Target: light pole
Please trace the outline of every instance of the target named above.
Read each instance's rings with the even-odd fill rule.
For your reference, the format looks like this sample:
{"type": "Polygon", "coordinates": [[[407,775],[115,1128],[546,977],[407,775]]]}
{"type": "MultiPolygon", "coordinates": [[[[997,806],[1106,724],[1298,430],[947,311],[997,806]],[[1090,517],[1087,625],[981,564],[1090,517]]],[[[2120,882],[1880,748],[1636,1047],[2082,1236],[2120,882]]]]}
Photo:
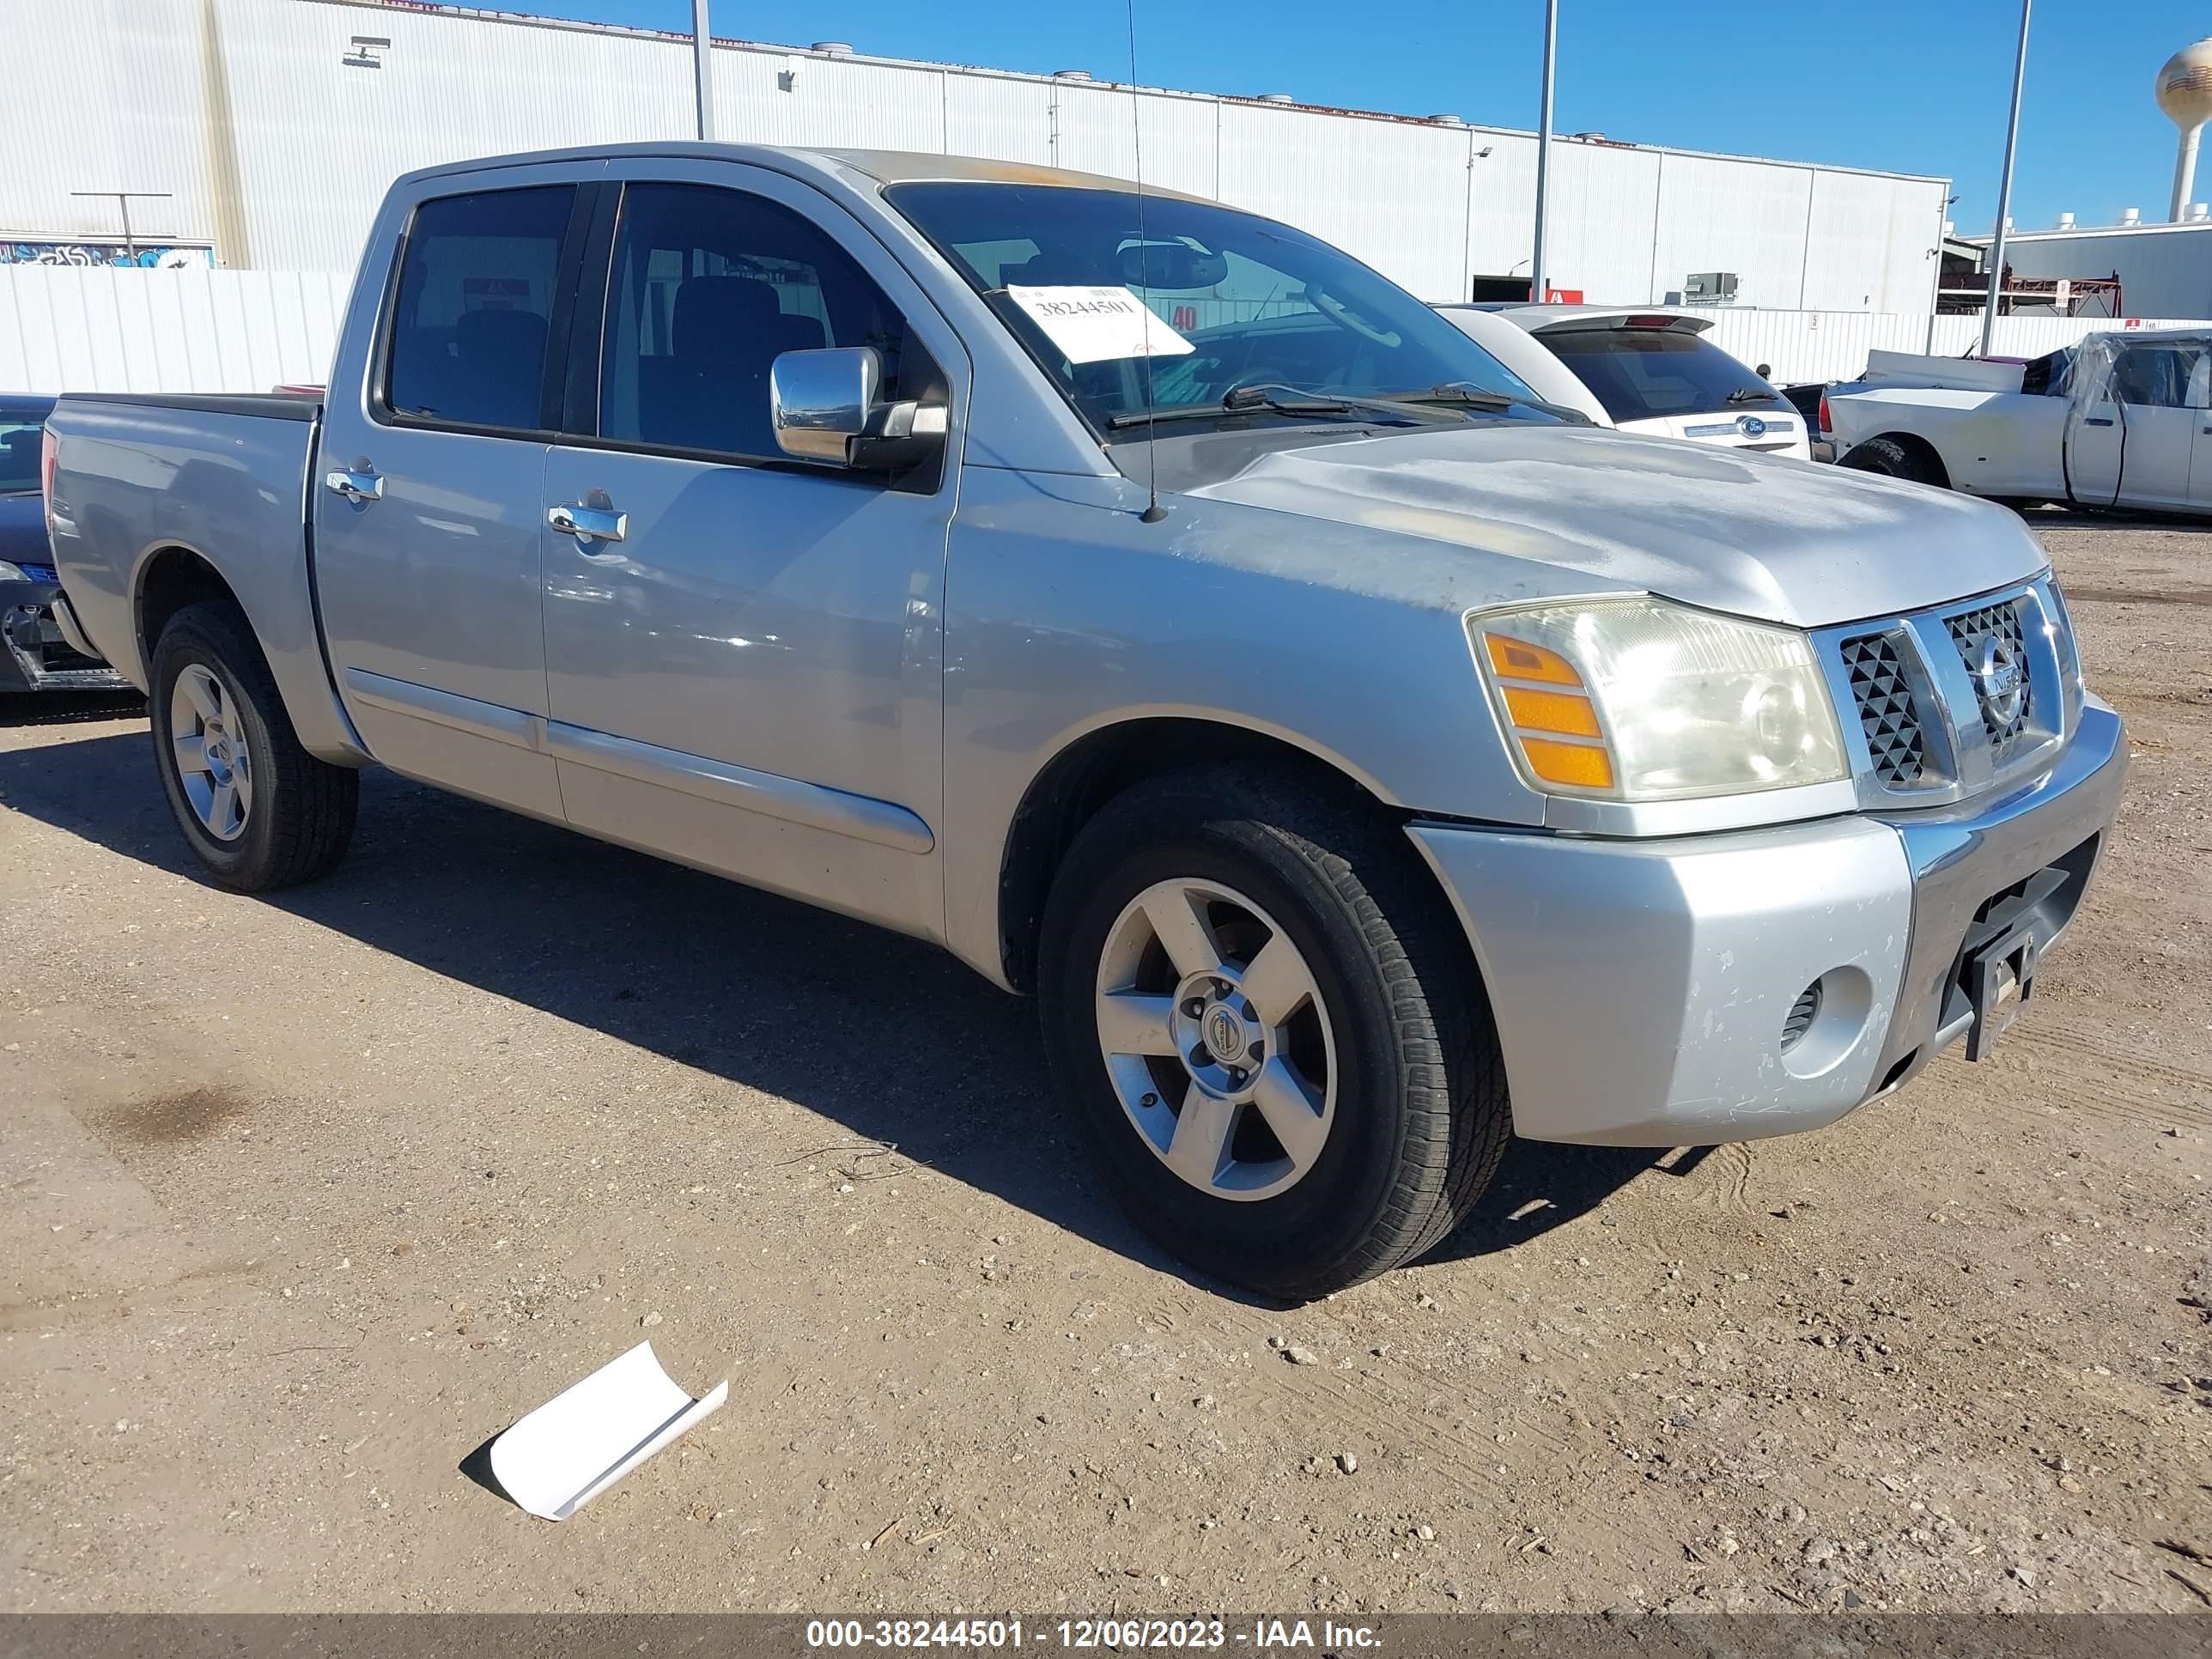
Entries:
{"type": "Polygon", "coordinates": [[[712,141],[714,130],[712,88],[711,43],[708,16],[709,0],[693,0],[696,94],[698,137],[702,142],[712,141]]]}
{"type": "Polygon", "coordinates": [[[1550,291],[1547,264],[1548,197],[1548,164],[1553,119],[1553,94],[1558,0],[1545,0],[1546,8],[1536,173],[1536,191],[1530,298],[1536,303],[1546,303],[1550,291]]]}
{"type": "Polygon", "coordinates": [[[2000,300],[2009,216],[2009,204],[2020,121],[2032,0],[2021,0],[2021,21],[2009,118],[1995,231],[1990,252],[1990,268],[1978,356],[1987,359],[1990,353],[1995,321],[2000,300]]]}
{"type": "Polygon", "coordinates": [[[171,192],[116,191],[73,191],[69,193],[75,198],[94,198],[116,200],[118,205],[123,237],[128,262],[134,266],[137,262],[137,245],[131,224],[129,202],[132,199],[171,199],[171,192]]]}

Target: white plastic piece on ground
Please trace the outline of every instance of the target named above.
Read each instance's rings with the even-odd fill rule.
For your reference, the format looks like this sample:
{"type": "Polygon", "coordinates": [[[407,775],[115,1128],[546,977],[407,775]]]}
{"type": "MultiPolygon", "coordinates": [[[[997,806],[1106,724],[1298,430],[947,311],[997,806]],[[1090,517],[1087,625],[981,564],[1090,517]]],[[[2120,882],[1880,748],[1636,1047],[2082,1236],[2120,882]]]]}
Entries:
{"type": "Polygon", "coordinates": [[[724,1403],[728,1386],[726,1380],[696,1401],[665,1372],[647,1341],[641,1343],[524,1417],[497,1437],[489,1453],[492,1473],[519,1507],[544,1518],[561,1522],[724,1403]]]}

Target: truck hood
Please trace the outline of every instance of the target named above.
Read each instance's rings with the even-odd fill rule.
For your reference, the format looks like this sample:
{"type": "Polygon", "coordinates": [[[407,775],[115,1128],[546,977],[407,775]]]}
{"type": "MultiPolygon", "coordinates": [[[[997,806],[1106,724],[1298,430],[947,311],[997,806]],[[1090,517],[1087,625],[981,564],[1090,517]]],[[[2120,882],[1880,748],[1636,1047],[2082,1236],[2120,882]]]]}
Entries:
{"type": "Polygon", "coordinates": [[[1970,497],[1833,467],[1607,430],[1499,424],[1343,441],[1261,453],[1231,476],[1183,493],[1348,526],[1409,534],[1506,558],[1583,572],[1606,586],[1644,590],[1716,610],[1805,628],[1928,607],[2033,576],[2048,563],[2039,546],[2010,511],[1970,497]]]}

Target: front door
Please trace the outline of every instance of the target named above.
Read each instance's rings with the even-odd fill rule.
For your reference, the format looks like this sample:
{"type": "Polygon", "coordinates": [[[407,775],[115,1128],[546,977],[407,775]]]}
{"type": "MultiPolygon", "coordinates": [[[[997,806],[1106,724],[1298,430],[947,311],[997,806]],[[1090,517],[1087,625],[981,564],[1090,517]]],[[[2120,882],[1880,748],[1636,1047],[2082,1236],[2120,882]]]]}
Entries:
{"type": "Polygon", "coordinates": [[[339,693],[372,755],[394,769],[543,817],[562,817],[554,766],[536,736],[547,708],[542,620],[542,497],[548,450],[558,410],[564,333],[574,285],[594,163],[533,170],[514,187],[425,200],[413,214],[374,358],[361,386],[331,387],[313,487],[315,577],[339,693]]]}
{"type": "Polygon", "coordinates": [[[949,459],[918,477],[825,471],[783,458],[770,430],[769,367],[782,351],[871,344],[900,395],[945,398],[964,368],[953,338],[895,261],[823,198],[776,174],[720,163],[660,163],[625,184],[609,264],[596,407],[569,413],[589,430],[562,440],[548,458],[544,609],[552,752],[568,820],[592,833],[925,933],[942,928],[932,849],[940,791],[940,619],[952,471],[949,459]]]}
{"type": "Polygon", "coordinates": [[[2121,344],[2105,385],[2094,389],[2073,429],[2068,455],[2075,499],[2087,504],[2172,508],[2190,507],[2196,450],[2212,398],[2212,360],[2201,346],[2148,339],[2121,344]]]}

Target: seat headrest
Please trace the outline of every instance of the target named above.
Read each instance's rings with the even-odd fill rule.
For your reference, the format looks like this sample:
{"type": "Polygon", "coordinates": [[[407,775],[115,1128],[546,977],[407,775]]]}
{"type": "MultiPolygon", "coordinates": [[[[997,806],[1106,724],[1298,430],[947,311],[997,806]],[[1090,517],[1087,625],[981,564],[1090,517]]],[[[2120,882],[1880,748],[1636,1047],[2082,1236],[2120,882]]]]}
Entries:
{"type": "Polygon", "coordinates": [[[685,281],[678,290],[672,321],[672,345],[677,356],[685,359],[726,359],[745,349],[750,342],[756,350],[760,336],[781,313],[775,287],[757,278],[726,275],[695,276],[685,281]]]}

